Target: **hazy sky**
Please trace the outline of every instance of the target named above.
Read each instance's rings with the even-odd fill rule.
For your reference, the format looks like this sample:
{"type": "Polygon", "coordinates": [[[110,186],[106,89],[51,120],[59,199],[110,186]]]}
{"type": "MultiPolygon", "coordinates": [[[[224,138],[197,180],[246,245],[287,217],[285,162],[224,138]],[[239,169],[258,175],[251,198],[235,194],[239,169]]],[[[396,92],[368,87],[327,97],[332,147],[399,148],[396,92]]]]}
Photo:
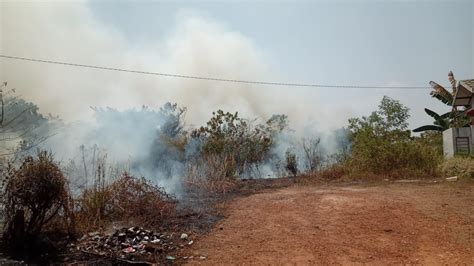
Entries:
{"type": "MultiPolygon", "coordinates": [[[[12,55],[180,74],[242,79],[324,84],[426,86],[431,79],[447,86],[447,74],[451,69],[458,80],[474,78],[474,1],[461,1],[173,1],[101,1],[48,3],[44,2],[2,2],[1,53],[12,55]]],[[[248,86],[205,82],[183,81],[166,78],[70,68],[0,59],[0,79],[6,80],[31,100],[39,103],[41,109],[73,119],[80,118],[81,107],[86,113],[88,105],[106,105],[118,107],[129,107],[144,104],[158,106],[169,100],[188,106],[190,123],[200,123],[209,117],[210,111],[219,108],[239,110],[250,116],[267,116],[273,113],[288,113],[298,127],[305,127],[310,123],[313,127],[328,129],[345,125],[348,117],[364,115],[375,109],[384,94],[400,100],[411,109],[411,127],[432,121],[422,110],[426,107],[442,112],[448,109],[429,96],[429,90],[330,89],[260,86],[248,86]]]]}
{"type": "Polygon", "coordinates": [[[282,80],[322,83],[373,84],[404,83],[418,85],[426,85],[429,79],[440,79],[444,82],[448,71],[452,70],[460,77],[473,76],[473,34],[474,30],[473,13],[473,1],[206,1],[171,1],[167,2],[151,1],[123,1],[118,4],[104,1],[90,1],[89,6],[98,20],[119,30],[129,39],[138,42],[159,39],[171,31],[176,21],[188,14],[202,16],[223,24],[226,28],[240,33],[249,38],[263,52],[265,57],[282,80]]]}

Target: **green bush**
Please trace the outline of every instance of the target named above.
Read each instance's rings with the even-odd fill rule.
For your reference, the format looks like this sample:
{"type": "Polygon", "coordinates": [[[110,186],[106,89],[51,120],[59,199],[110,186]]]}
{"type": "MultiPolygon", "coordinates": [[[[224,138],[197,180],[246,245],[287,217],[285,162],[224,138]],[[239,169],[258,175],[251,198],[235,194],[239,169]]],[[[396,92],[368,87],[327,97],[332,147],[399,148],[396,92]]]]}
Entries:
{"type": "Polygon", "coordinates": [[[373,112],[369,117],[353,118],[349,120],[350,137],[352,142],[352,153],[349,159],[349,167],[351,171],[370,173],[398,178],[403,178],[417,176],[431,176],[436,175],[437,165],[441,162],[442,154],[440,141],[441,135],[432,133],[426,134],[419,137],[412,137],[408,128],[409,109],[397,101],[385,96],[382,100],[377,111],[373,112]]]}
{"type": "Polygon", "coordinates": [[[448,177],[451,176],[457,176],[460,178],[474,178],[474,159],[469,157],[455,157],[446,160],[440,165],[440,169],[443,175],[448,177]]]}

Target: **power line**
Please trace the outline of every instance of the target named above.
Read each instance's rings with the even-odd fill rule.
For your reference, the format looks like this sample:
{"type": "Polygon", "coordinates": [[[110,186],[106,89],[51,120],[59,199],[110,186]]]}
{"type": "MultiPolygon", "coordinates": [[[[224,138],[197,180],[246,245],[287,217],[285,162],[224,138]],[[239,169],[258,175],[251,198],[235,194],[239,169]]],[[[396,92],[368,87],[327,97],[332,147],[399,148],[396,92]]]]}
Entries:
{"type": "Polygon", "coordinates": [[[428,86],[375,86],[353,85],[335,85],[321,84],[299,83],[270,82],[266,81],[257,81],[233,79],[220,78],[197,76],[176,74],[144,71],[120,68],[91,65],[82,64],[58,61],[30,58],[6,55],[0,55],[1,58],[43,63],[78,67],[103,70],[123,72],[168,77],[189,79],[213,81],[224,82],[249,84],[268,85],[280,86],[303,87],[326,88],[356,88],[379,89],[424,89],[431,88],[428,86]]]}

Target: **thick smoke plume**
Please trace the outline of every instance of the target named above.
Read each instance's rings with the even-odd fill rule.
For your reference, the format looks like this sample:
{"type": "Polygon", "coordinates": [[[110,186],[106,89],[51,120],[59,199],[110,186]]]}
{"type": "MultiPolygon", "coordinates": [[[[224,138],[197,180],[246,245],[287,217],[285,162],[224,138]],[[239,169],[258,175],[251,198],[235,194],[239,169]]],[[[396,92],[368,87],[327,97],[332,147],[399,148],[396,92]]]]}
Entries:
{"type": "MultiPolygon", "coordinates": [[[[1,50],[4,54],[104,66],[113,66],[139,70],[250,80],[279,80],[279,75],[270,68],[260,48],[245,36],[203,16],[177,14],[175,22],[165,34],[158,35],[144,43],[129,39],[116,29],[105,25],[92,14],[85,2],[22,2],[1,2],[1,50]]],[[[158,77],[43,64],[2,59],[0,63],[0,78],[7,81],[18,89],[25,98],[38,104],[42,112],[55,114],[68,121],[88,119],[93,115],[88,106],[108,106],[123,110],[143,105],[158,108],[167,102],[176,102],[188,108],[187,123],[199,125],[206,121],[212,111],[219,109],[228,110],[237,110],[245,117],[268,117],[275,113],[284,113],[289,116],[293,127],[300,128],[310,123],[331,128],[342,126],[333,121],[344,121],[343,117],[347,110],[331,111],[321,108],[314,101],[319,93],[315,90],[298,88],[254,86],[253,85],[158,77]]]]}
{"type": "MultiPolygon", "coordinates": [[[[115,163],[125,170],[134,171],[158,180],[160,175],[168,176],[167,182],[182,174],[183,166],[179,158],[174,158],[157,139],[156,134],[169,122],[168,117],[158,110],[168,102],[176,102],[187,108],[185,123],[189,127],[203,125],[215,110],[238,111],[242,117],[266,119],[275,113],[283,113],[289,116],[290,128],[295,129],[294,138],[281,137],[275,153],[283,154],[293,146],[296,138],[320,136],[329,129],[339,127],[334,116],[343,117],[345,111],[327,113],[310,101],[318,92],[302,89],[292,91],[287,88],[266,88],[245,84],[214,82],[201,80],[177,79],[34,63],[1,59],[0,79],[14,86],[24,99],[38,104],[40,112],[58,115],[64,120],[64,125],[43,146],[54,151],[59,160],[73,164],[78,168],[81,161],[92,161],[107,154],[107,161],[115,163]],[[170,157],[158,162],[156,158],[166,153],[170,157]],[[144,105],[151,109],[135,109],[144,105]],[[314,130],[323,124],[327,127],[314,130]]],[[[1,54],[97,65],[122,67],[137,70],[250,80],[270,80],[274,78],[261,51],[252,41],[241,34],[202,16],[180,16],[166,35],[158,36],[148,43],[137,43],[127,38],[114,28],[102,24],[91,12],[84,1],[69,3],[57,2],[25,3],[1,2],[1,54]]],[[[326,150],[334,150],[331,137],[325,137],[324,145],[326,150]]],[[[85,169],[83,175],[93,175],[90,169],[85,169]]],[[[268,170],[264,175],[272,175],[268,170]]],[[[163,184],[170,187],[175,185],[163,184]]]]}

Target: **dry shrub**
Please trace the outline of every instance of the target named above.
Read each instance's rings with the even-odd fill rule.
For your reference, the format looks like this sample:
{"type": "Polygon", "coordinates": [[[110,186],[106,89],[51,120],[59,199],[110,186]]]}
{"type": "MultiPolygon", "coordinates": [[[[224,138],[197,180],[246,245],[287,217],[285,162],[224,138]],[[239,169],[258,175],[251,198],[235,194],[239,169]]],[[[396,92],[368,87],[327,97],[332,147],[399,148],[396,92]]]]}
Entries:
{"type": "Polygon", "coordinates": [[[2,201],[5,208],[5,225],[3,235],[4,243],[17,251],[32,248],[33,244],[46,226],[61,213],[63,217],[69,217],[69,194],[67,188],[67,182],[60,169],[54,161],[51,154],[43,151],[38,151],[37,157],[26,157],[18,169],[10,167],[6,177],[6,183],[2,201]]]}
{"type": "Polygon", "coordinates": [[[296,154],[288,150],[285,154],[285,167],[286,171],[294,177],[296,177],[298,173],[298,163],[297,159],[296,154]]]}
{"type": "Polygon", "coordinates": [[[457,176],[461,178],[474,178],[474,159],[470,157],[455,157],[446,160],[440,165],[440,169],[444,176],[457,176]]]}
{"type": "Polygon", "coordinates": [[[77,220],[81,231],[89,230],[93,228],[104,226],[109,222],[118,220],[130,222],[143,226],[160,226],[165,225],[167,220],[175,215],[177,201],[170,195],[165,192],[163,188],[154,185],[144,178],[136,178],[125,173],[118,179],[94,188],[85,190],[77,201],[77,220]]]}
{"type": "Polygon", "coordinates": [[[175,214],[177,201],[170,195],[165,192],[163,188],[154,185],[144,178],[136,178],[124,173],[124,175],[119,179],[111,184],[111,189],[113,192],[111,202],[111,206],[113,218],[117,219],[126,218],[124,219],[134,220],[144,226],[155,226],[164,225],[167,219],[171,217],[175,214]]]}
{"type": "Polygon", "coordinates": [[[347,170],[345,166],[341,164],[333,164],[335,165],[331,165],[324,169],[318,172],[317,177],[318,177],[324,180],[338,180],[342,178],[347,174],[347,170]]]}
{"type": "Polygon", "coordinates": [[[192,191],[196,191],[200,192],[224,194],[233,188],[236,183],[235,178],[228,175],[229,169],[233,168],[235,164],[234,160],[230,156],[218,155],[207,155],[187,164],[186,169],[186,175],[185,186],[192,191]]]}

